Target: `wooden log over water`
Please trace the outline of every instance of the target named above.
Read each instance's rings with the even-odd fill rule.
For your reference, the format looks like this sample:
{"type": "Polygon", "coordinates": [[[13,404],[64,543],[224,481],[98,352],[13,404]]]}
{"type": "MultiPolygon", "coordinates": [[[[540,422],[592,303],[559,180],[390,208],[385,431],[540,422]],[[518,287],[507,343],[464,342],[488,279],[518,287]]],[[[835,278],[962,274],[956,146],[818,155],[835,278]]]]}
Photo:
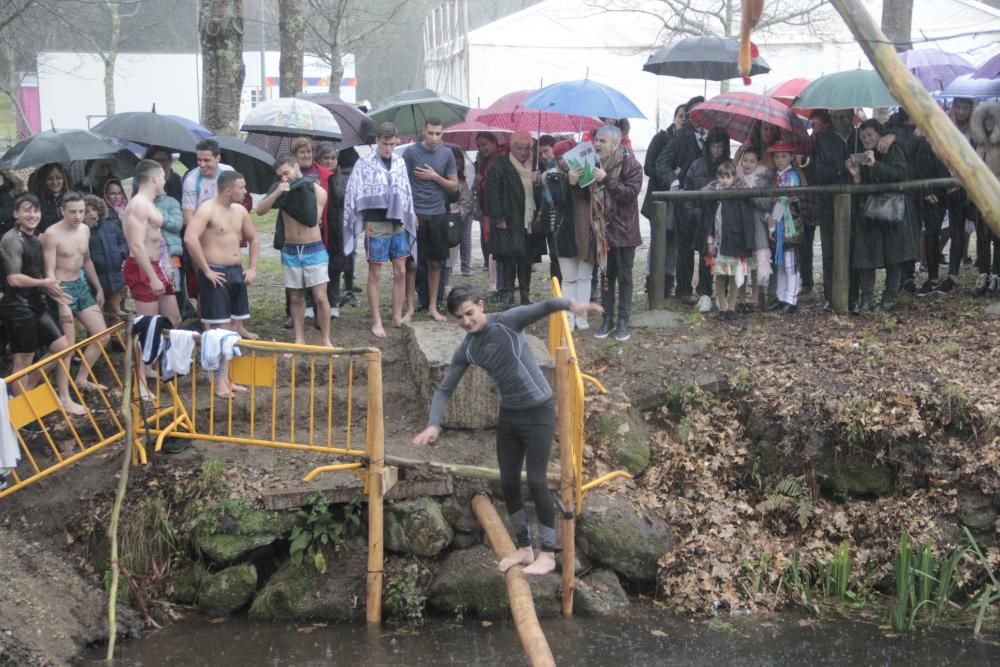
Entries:
{"type": "MultiPolygon", "coordinates": [[[[407,458],[390,455],[386,455],[383,460],[385,465],[413,469],[424,470],[451,475],[457,477],[471,479],[479,479],[491,481],[500,481],[500,474],[499,469],[469,465],[407,458]]],[[[547,480],[551,488],[555,488],[560,481],[560,476],[555,473],[547,473],[547,480]]],[[[521,476],[522,482],[527,482],[526,472],[522,471],[521,476]]],[[[366,462],[370,461],[370,457],[360,457],[366,462]]]]}
{"type": "MultiPolygon", "coordinates": [[[[512,613],[517,631],[526,655],[532,667],[555,667],[555,661],[550,648],[540,626],[535,610],[530,586],[523,572],[523,567],[519,565],[510,568],[505,575],[506,584],[512,613]]],[[[487,535],[490,544],[497,557],[501,559],[513,553],[516,549],[489,497],[484,495],[477,495],[471,500],[472,509],[487,535]]]]}
{"type": "Polygon", "coordinates": [[[1000,234],[1000,182],[989,170],[966,139],[948,118],[919,81],[900,60],[891,42],[881,30],[860,0],[831,0],[833,4],[896,100],[901,104],[931,143],[936,154],[956,176],[970,197],[982,212],[984,220],[995,233],[1000,234]]]}

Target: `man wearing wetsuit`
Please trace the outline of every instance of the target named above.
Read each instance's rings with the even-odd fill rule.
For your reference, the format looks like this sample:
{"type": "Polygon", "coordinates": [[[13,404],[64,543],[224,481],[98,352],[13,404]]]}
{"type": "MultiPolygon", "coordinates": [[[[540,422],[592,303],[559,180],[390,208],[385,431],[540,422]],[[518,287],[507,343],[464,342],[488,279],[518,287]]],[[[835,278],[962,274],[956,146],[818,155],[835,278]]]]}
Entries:
{"type": "Polygon", "coordinates": [[[496,439],[498,461],[504,498],[516,536],[518,551],[500,561],[499,568],[503,572],[515,565],[526,564],[525,573],[539,575],[552,571],[555,566],[555,517],[554,506],[547,486],[546,469],[555,429],[555,409],[552,391],[530,349],[523,330],[529,325],[559,310],[570,310],[578,317],[585,318],[589,312],[604,312],[600,305],[592,303],[577,304],[566,299],[551,299],[488,316],[484,312],[485,302],[476,289],[468,286],[456,286],[448,295],[447,308],[467,334],[455,352],[446,374],[434,395],[426,428],[412,440],[414,445],[434,444],[441,432],[441,422],[448,401],[469,365],[476,365],[484,369],[495,383],[501,398],[496,439]],[[535,558],[521,491],[521,472],[526,459],[529,488],[541,527],[541,553],[535,558]]]}

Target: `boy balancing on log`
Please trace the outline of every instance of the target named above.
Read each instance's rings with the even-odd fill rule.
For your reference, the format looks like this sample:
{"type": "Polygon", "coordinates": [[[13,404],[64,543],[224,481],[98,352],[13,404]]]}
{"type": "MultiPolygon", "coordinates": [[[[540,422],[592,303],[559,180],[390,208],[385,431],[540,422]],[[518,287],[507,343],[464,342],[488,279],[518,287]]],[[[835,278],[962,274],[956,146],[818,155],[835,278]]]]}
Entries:
{"type": "Polygon", "coordinates": [[[470,363],[483,368],[495,383],[501,397],[496,437],[497,455],[505,504],[515,533],[518,550],[500,561],[499,569],[504,572],[514,565],[526,565],[525,574],[542,575],[555,569],[555,518],[554,505],[547,485],[546,470],[555,429],[555,414],[553,393],[531,351],[523,330],[532,323],[560,310],[568,310],[584,320],[589,312],[603,313],[603,307],[593,303],[575,303],[567,299],[555,298],[486,316],[484,300],[475,288],[462,285],[452,289],[447,298],[447,309],[467,334],[455,352],[445,375],[432,400],[428,426],[411,441],[416,445],[429,445],[437,440],[441,432],[441,422],[448,401],[470,363]],[[528,484],[541,528],[541,553],[535,558],[521,491],[521,472],[526,459],[528,484]]]}

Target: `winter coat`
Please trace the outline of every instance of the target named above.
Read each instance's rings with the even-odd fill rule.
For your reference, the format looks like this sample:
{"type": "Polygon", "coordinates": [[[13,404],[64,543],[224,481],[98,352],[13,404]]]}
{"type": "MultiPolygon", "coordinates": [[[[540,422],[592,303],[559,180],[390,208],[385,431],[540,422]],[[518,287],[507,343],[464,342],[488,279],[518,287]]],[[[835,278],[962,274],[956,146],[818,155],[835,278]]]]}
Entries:
{"type": "MultiPolygon", "coordinates": [[[[842,137],[832,128],[813,136],[813,147],[805,174],[810,185],[828,185],[849,183],[852,179],[846,168],[846,163],[851,153],[862,151],[857,131],[853,129],[846,139],[842,137]]],[[[816,194],[809,196],[810,200],[808,207],[813,213],[813,223],[822,226],[833,226],[833,194],[816,194]]]]}
{"type": "MultiPolygon", "coordinates": [[[[768,231],[768,220],[774,204],[774,199],[769,197],[756,197],[750,200],[753,209],[755,225],[755,233],[752,249],[756,250],[770,247],[768,231]]],[[[748,177],[738,172],[738,177],[742,180],[744,188],[764,188],[773,186],[774,174],[763,165],[759,165],[756,171],[748,177]]]]}
{"type": "Polygon", "coordinates": [[[668,185],[676,178],[683,188],[687,172],[692,163],[702,156],[703,150],[699,143],[693,126],[689,123],[675,133],[666,143],[656,162],[656,168],[657,177],[668,185]],[[680,168],[679,174],[675,174],[676,168],[680,168]]]}
{"type": "MultiPolygon", "coordinates": [[[[875,269],[917,259],[918,255],[921,222],[919,214],[909,198],[904,198],[906,202],[904,220],[899,223],[885,223],[866,220],[862,216],[865,197],[859,197],[859,207],[854,217],[852,228],[852,269],[875,269]]],[[[861,183],[893,183],[907,180],[909,172],[903,148],[893,143],[886,154],[875,151],[875,166],[861,166],[861,183]]]]}
{"type": "MultiPolygon", "coordinates": [[[[689,191],[703,190],[716,178],[718,167],[722,162],[730,159],[730,153],[728,137],[726,139],[722,156],[717,160],[712,160],[710,153],[710,140],[707,136],[702,149],[702,155],[691,164],[682,183],[682,189],[689,191]]],[[[694,237],[700,242],[705,240],[710,232],[714,227],[714,215],[717,207],[715,202],[707,201],[691,202],[688,207],[690,218],[697,225],[694,237]]]]}
{"type": "Polygon", "coordinates": [[[973,111],[970,122],[972,139],[978,153],[992,173],[1000,179],[1000,104],[993,102],[983,102],[973,111]],[[985,126],[986,118],[992,118],[995,124],[991,132],[987,133],[985,126]]]}
{"type": "Polygon", "coordinates": [[[354,260],[354,253],[344,254],[344,200],[347,182],[352,169],[348,168],[342,168],[329,178],[327,190],[328,196],[326,209],[328,234],[327,235],[327,246],[330,258],[330,271],[349,271],[352,267],[354,260]]]}
{"type": "Polygon", "coordinates": [[[639,226],[639,214],[638,197],[642,187],[643,172],[642,167],[631,154],[625,153],[621,158],[620,168],[617,175],[608,174],[602,184],[604,196],[611,201],[605,207],[606,214],[605,227],[606,240],[609,247],[636,247],[642,244],[639,226]]]}
{"type": "Polygon", "coordinates": [[[654,191],[662,191],[669,190],[671,181],[664,182],[659,176],[656,167],[658,158],[675,132],[675,126],[671,125],[667,130],[661,130],[656,133],[648,146],[645,156],[643,168],[644,173],[648,178],[647,191],[640,211],[643,216],[651,218],[653,213],[651,196],[654,191]]]}
{"type": "Polygon", "coordinates": [[[753,253],[756,234],[757,219],[751,201],[744,199],[728,199],[720,201],[716,206],[715,211],[721,206],[721,235],[719,253],[724,256],[731,257],[750,257],[753,253]]]}
{"type": "Polygon", "coordinates": [[[526,233],[524,216],[525,208],[525,191],[519,174],[511,162],[510,156],[497,157],[489,169],[484,187],[485,199],[490,223],[488,243],[489,252],[500,260],[534,259],[545,253],[545,236],[537,220],[541,207],[541,186],[535,186],[532,193],[536,206],[536,221],[530,221],[532,233],[526,233]],[[506,224],[502,230],[499,224],[506,224]]]}
{"type": "Polygon", "coordinates": [[[168,254],[173,257],[182,257],[184,250],[182,238],[184,221],[179,201],[167,195],[162,195],[155,200],[155,204],[163,217],[162,236],[167,246],[168,254]]]}
{"type": "Polygon", "coordinates": [[[594,257],[594,243],[590,216],[578,215],[581,210],[590,211],[590,189],[571,185],[565,173],[554,169],[546,172],[543,177],[545,193],[542,215],[546,225],[552,233],[555,257],[574,258],[593,263],[594,257]]]}
{"type": "Polygon", "coordinates": [[[105,218],[98,222],[97,226],[91,230],[90,245],[90,254],[104,294],[110,294],[122,290],[125,285],[122,270],[122,265],[129,255],[128,245],[120,225],[116,219],[105,218]]]}

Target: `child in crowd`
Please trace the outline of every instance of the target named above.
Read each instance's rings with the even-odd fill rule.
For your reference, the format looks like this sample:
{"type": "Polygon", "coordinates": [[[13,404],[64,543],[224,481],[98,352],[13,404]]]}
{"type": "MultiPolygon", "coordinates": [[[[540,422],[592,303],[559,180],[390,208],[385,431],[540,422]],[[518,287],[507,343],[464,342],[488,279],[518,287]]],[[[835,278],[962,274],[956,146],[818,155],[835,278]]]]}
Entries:
{"type": "MultiPolygon", "coordinates": [[[[779,270],[777,276],[777,300],[771,308],[783,314],[791,314],[797,311],[797,304],[801,283],[798,271],[796,247],[801,238],[801,224],[798,197],[779,197],[774,203],[769,222],[769,234],[775,245],[775,265],[779,270]]],[[[773,155],[776,171],[774,184],[778,187],[795,187],[805,185],[805,178],[793,164],[795,148],[788,143],[780,142],[771,146],[767,151],[773,155]]]]}
{"type": "Polygon", "coordinates": [[[105,183],[104,190],[104,201],[106,202],[108,210],[108,216],[115,219],[121,223],[124,219],[124,215],[125,209],[128,203],[128,199],[125,194],[121,181],[116,178],[112,178],[105,183]]]}
{"type": "MultiPolygon", "coordinates": [[[[734,316],[738,290],[744,285],[749,273],[748,259],[754,239],[756,218],[751,203],[745,199],[722,199],[716,205],[708,239],[708,255],[712,268],[715,292],[721,319],[729,319],[734,316]]],[[[716,178],[706,189],[727,190],[742,187],[742,181],[738,178],[736,165],[730,160],[726,160],[717,167],[716,178]]]]}
{"type": "MultiPolygon", "coordinates": [[[[754,212],[754,238],[751,246],[753,260],[750,264],[752,279],[751,299],[747,300],[747,289],[740,288],[740,301],[737,305],[737,311],[748,313],[753,311],[756,304],[763,310],[767,287],[772,272],[770,243],[768,235],[768,219],[773,203],[773,199],[765,197],[751,199],[754,212]]],[[[738,176],[744,188],[760,188],[770,186],[774,178],[773,174],[760,160],[760,156],[754,147],[747,145],[741,149],[738,176]]]]}
{"type": "Polygon", "coordinates": [[[128,245],[120,224],[114,219],[108,217],[108,208],[104,200],[94,195],[86,195],[84,199],[85,207],[85,222],[91,230],[90,243],[90,253],[106,300],[104,308],[105,315],[120,319],[124,317],[122,306],[125,285],[122,269],[122,265],[129,255],[128,245]]]}

